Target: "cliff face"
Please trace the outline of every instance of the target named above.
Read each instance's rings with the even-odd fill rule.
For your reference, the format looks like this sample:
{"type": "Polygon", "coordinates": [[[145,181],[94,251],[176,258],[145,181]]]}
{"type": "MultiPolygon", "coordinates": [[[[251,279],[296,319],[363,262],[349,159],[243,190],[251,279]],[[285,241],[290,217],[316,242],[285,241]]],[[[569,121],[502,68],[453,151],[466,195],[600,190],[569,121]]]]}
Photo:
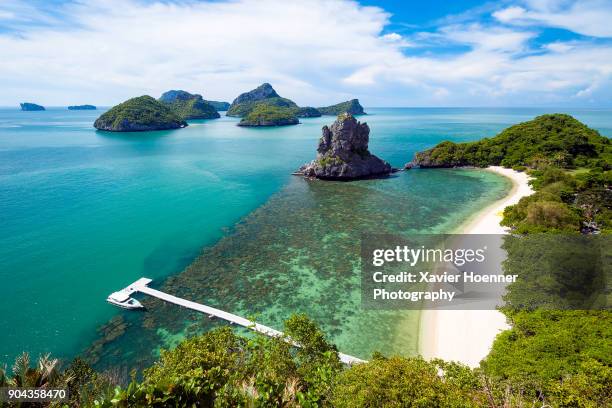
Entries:
{"type": "Polygon", "coordinates": [[[369,137],[370,130],[367,124],[358,122],[351,114],[345,113],[339,117],[330,127],[324,126],[317,150],[317,159],[302,166],[297,172],[307,177],[314,177],[322,179],[348,180],[387,175],[391,173],[392,169],[389,163],[371,154],[368,149],[369,137]]]}
{"type": "Polygon", "coordinates": [[[21,110],[24,111],[42,111],[47,110],[42,106],[34,103],[30,103],[24,102],[25,103],[20,103],[21,110]]]}
{"type": "Polygon", "coordinates": [[[94,123],[94,127],[100,130],[120,132],[127,132],[161,130],[175,129],[187,126],[187,123],[182,119],[166,105],[156,100],[150,96],[146,95],[139,97],[133,98],[115,106],[100,116],[94,123]]]}

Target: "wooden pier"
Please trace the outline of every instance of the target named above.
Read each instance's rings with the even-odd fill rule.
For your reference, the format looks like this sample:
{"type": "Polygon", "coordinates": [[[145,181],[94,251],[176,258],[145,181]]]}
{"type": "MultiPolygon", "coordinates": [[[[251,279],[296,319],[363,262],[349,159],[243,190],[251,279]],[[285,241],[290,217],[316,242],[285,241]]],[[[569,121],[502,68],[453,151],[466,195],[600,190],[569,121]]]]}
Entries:
{"type": "MultiPolygon", "coordinates": [[[[120,291],[128,295],[139,292],[162,300],[167,302],[203,313],[211,317],[216,317],[224,320],[250,329],[256,332],[272,337],[284,337],[283,332],[271,328],[234,314],[215,308],[191,301],[177,297],[149,287],[147,286],[153,279],[141,278],[120,291]]],[[[339,353],[339,357],[342,362],[349,365],[366,362],[366,361],[343,353],[339,353]]],[[[298,347],[300,344],[293,343],[298,347]]]]}

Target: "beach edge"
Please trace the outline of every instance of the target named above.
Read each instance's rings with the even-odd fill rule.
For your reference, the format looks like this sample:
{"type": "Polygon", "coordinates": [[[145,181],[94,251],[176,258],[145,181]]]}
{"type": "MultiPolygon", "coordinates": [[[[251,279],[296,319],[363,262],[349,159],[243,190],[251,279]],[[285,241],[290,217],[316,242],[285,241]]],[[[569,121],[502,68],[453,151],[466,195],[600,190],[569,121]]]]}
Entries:
{"type": "MultiPolygon", "coordinates": [[[[488,354],[495,338],[500,332],[509,328],[504,315],[497,310],[423,310],[420,317],[419,330],[418,353],[426,359],[441,358],[448,361],[456,361],[472,367],[477,367],[482,359],[488,354]]],[[[516,204],[521,198],[531,195],[534,191],[529,184],[530,177],[525,173],[499,166],[490,166],[482,170],[490,171],[508,178],[512,182],[512,186],[507,195],[482,209],[471,216],[453,232],[460,234],[507,234],[508,230],[500,225],[505,207],[516,204]]]]}

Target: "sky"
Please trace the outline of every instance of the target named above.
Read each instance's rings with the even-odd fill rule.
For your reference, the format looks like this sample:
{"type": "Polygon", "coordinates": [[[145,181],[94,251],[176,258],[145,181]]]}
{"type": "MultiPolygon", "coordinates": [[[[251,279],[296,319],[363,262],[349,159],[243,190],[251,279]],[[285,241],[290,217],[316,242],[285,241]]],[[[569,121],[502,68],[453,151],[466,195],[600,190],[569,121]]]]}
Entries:
{"type": "Polygon", "coordinates": [[[147,94],[156,97],[168,89],[182,89],[203,95],[205,99],[232,101],[237,95],[269,81],[280,94],[303,106],[323,106],[356,97],[366,106],[470,106],[487,107],[508,106],[577,107],[612,108],[612,0],[565,0],[441,1],[258,0],[202,1],[192,0],[0,0],[0,106],[14,106],[25,101],[51,106],[90,103],[103,106],[113,105],[131,97],[147,94]]]}

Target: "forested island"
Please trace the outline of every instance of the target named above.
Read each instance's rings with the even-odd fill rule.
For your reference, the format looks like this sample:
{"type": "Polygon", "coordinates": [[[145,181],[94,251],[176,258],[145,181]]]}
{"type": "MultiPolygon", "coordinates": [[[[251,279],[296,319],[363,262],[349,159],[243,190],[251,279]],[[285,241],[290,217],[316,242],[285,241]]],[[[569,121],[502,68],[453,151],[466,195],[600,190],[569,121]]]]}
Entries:
{"type": "Polygon", "coordinates": [[[46,110],[44,106],[33,103],[24,102],[19,104],[22,111],[42,111],[46,110]]]}
{"type": "Polygon", "coordinates": [[[339,103],[338,104],[325,107],[320,107],[316,109],[323,115],[338,115],[344,113],[349,113],[353,115],[364,115],[366,114],[358,99],[354,99],[339,103]]]}
{"type": "Polygon", "coordinates": [[[240,117],[244,119],[238,124],[241,126],[277,126],[292,125],[300,123],[298,118],[304,118],[319,117],[323,115],[332,115],[336,116],[342,113],[349,113],[355,115],[365,114],[364,110],[357,99],[355,99],[330,106],[321,108],[307,107],[301,107],[291,100],[280,96],[269,83],[265,83],[252,90],[239,95],[232,103],[227,112],[227,116],[240,117]]]}
{"type": "Polygon", "coordinates": [[[512,227],[519,233],[552,231],[563,232],[610,232],[612,227],[612,192],[610,188],[612,181],[612,144],[610,140],[569,115],[561,114],[541,115],[533,120],[509,127],[495,137],[467,143],[442,142],[433,148],[416,154],[412,162],[408,163],[406,167],[441,168],[468,166],[484,167],[490,165],[500,165],[530,172],[536,179],[533,183],[536,193],[523,199],[516,205],[506,209],[502,225],[512,227]]]}
{"type": "Polygon", "coordinates": [[[277,106],[266,104],[258,104],[244,116],[238,124],[238,126],[252,127],[265,126],[276,126],[295,125],[299,123],[299,121],[295,114],[289,110],[277,106]]]}
{"type": "MultiPolygon", "coordinates": [[[[158,100],[145,96],[130,99],[112,108],[97,119],[94,124],[97,129],[118,132],[127,132],[174,129],[187,126],[186,120],[201,119],[215,119],[220,117],[219,111],[227,111],[226,116],[242,118],[237,126],[248,127],[265,127],[295,125],[299,124],[299,118],[308,118],[345,113],[356,115],[366,114],[357,99],[322,108],[301,107],[291,100],[280,96],[269,83],[264,83],[255,89],[241,94],[231,103],[205,100],[200,94],[192,94],[183,90],[171,90],[163,93],[158,100]]],[[[96,110],[94,105],[77,105],[67,107],[71,110],[96,110]]],[[[40,110],[30,106],[35,104],[22,104],[22,110],[40,110]]]]}
{"type": "Polygon", "coordinates": [[[165,104],[147,95],[138,97],[133,98],[115,106],[100,116],[94,123],[94,127],[100,130],[118,132],[133,132],[159,130],[179,129],[188,125],[179,115],[165,104]]]}
{"type": "Polygon", "coordinates": [[[215,119],[221,117],[213,105],[204,100],[202,96],[198,94],[192,94],[182,90],[171,90],[162,94],[159,100],[177,114],[182,120],[195,119],[215,119]]]}

